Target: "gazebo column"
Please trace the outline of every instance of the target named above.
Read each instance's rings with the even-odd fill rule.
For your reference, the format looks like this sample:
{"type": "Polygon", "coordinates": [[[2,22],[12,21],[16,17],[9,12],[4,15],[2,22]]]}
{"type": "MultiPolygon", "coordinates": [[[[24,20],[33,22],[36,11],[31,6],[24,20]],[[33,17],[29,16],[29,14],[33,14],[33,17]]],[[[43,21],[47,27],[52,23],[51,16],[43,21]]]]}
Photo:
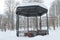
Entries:
{"type": "Polygon", "coordinates": [[[40,31],[42,26],[41,21],[41,15],[40,17],[40,31]]]}
{"type": "Polygon", "coordinates": [[[29,17],[27,17],[27,30],[29,33],[29,17]]]}
{"type": "Polygon", "coordinates": [[[38,31],[38,19],[36,15],[36,27],[38,31]]]}
{"type": "Polygon", "coordinates": [[[48,21],[48,14],[46,12],[46,19],[47,17],[46,21],[47,27],[48,34],[49,34],[49,30],[48,21]]]}
{"type": "Polygon", "coordinates": [[[16,15],[16,29],[17,33],[16,34],[18,38],[19,36],[19,15],[16,15]]]}

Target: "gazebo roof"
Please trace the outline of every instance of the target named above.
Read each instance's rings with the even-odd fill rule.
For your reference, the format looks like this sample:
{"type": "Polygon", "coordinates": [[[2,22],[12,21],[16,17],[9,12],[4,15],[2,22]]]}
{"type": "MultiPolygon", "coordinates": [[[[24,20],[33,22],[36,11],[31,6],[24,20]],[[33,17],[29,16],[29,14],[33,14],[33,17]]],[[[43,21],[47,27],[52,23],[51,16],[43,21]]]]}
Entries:
{"type": "Polygon", "coordinates": [[[47,13],[48,10],[46,8],[39,5],[30,5],[28,6],[18,6],[16,12],[16,14],[26,16],[41,16],[46,13],[47,13]]]}

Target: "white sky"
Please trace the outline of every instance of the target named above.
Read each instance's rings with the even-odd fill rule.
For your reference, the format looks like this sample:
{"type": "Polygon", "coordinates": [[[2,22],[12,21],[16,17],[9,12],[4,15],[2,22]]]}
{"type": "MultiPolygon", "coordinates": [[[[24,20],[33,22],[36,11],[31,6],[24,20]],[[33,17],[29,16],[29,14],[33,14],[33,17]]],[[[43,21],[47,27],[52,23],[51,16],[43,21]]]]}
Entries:
{"type": "Polygon", "coordinates": [[[0,14],[2,14],[4,10],[4,0],[0,0],[0,14]]]}
{"type": "Polygon", "coordinates": [[[51,5],[51,3],[55,0],[44,0],[44,4],[49,8],[51,5]]]}
{"type": "MultiPolygon", "coordinates": [[[[0,0],[0,14],[3,14],[4,12],[5,5],[4,1],[6,0],[0,0]]],[[[51,4],[53,1],[54,0],[44,0],[44,4],[49,8],[51,4]]],[[[18,1],[19,1],[20,0],[18,0],[18,1]]]]}

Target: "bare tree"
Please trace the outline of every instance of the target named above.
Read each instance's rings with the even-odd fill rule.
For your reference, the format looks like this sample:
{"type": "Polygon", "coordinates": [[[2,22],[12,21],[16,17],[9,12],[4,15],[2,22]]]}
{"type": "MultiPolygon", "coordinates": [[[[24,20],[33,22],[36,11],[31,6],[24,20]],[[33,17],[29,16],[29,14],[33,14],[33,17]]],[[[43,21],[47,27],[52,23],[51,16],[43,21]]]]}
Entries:
{"type": "MultiPolygon", "coordinates": [[[[52,6],[50,7],[49,14],[50,17],[58,17],[56,18],[56,21],[55,21],[56,23],[55,24],[57,25],[58,28],[58,24],[60,24],[59,16],[60,17],[60,0],[56,0],[52,3],[52,6]]],[[[60,25],[59,26],[60,26],[60,25]]]]}
{"type": "Polygon", "coordinates": [[[13,31],[14,27],[14,12],[15,14],[14,10],[15,12],[14,8],[15,10],[15,5],[14,0],[6,0],[6,7],[7,5],[6,9],[6,13],[8,17],[8,29],[12,29],[13,31]]]}
{"type": "Polygon", "coordinates": [[[2,31],[6,31],[7,27],[7,16],[6,15],[2,15],[1,24],[1,29],[2,31]]]}
{"type": "Polygon", "coordinates": [[[2,16],[1,14],[0,17],[0,30],[2,26],[1,27],[2,16]]]}

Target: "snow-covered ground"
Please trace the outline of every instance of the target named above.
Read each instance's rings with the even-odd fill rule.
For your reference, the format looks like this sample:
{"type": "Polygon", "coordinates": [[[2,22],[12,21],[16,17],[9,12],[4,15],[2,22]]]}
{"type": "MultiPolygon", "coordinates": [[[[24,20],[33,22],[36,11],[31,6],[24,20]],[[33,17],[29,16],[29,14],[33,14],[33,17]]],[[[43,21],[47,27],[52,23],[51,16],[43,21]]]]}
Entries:
{"type": "Polygon", "coordinates": [[[20,38],[16,37],[16,33],[15,35],[16,32],[15,31],[11,31],[3,32],[0,31],[0,40],[20,40],[20,38]]]}
{"type": "Polygon", "coordinates": [[[42,36],[38,35],[40,36],[30,37],[32,38],[26,37],[17,37],[16,35],[16,31],[12,31],[2,32],[0,30],[0,40],[60,40],[60,28],[56,28],[56,30],[54,30],[50,29],[49,34],[50,35],[42,36]]]}

